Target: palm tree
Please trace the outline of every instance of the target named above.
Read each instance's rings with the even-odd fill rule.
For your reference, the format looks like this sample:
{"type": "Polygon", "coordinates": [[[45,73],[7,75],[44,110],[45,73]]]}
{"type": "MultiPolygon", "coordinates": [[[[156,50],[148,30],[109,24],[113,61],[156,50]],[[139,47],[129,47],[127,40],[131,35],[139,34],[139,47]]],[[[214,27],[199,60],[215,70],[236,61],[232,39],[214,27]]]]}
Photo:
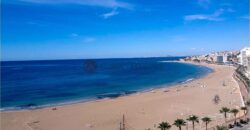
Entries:
{"type": "Polygon", "coordinates": [[[247,108],[247,111],[246,111],[248,114],[248,110],[250,106],[250,100],[248,100],[245,104],[247,108]]]}
{"type": "Polygon", "coordinates": [[[228,130],[228,128],[224,126],[216,126],[216,130],[228,130]]]}
{"type": "Polygon", "coordinates": [[[225,122],[226,122],[227,114],[229,111],[230,113],[230,109],[226,107],[222,107],[222,110],[221,108],[220,113],[224,113],[225,122]]]}
{"type": "Polygon", "coordinates": [[[207,130],[207,126],[209,122],[210,123],[212,121],[211,118],[207,117],[203,117],[202,119],[203,123],[204,121],[206,125],[206,130],[207,130]]]}
{"type": "Polygon", "coordinates": [[[188,119],[187,117],[187,120],[192,122],[193,130],[194,130],[195,126],[195,122],[198,123],[199,123],[199,118],[197,116],[193,115],[191,117],[190,115],[188,119]]]}
{"type": "Polygon", "coordinates": [[[247,107],[241,107],[241,111],[242,109],[244,113],[244,116],[246,116],[248,110],[247,107]]]}
{"type": "Polygon", "coordinates": [[[250,100],[246,102],[245,105],[248,107],[250,107],[250,100]]]}
{"type": "Polygon", "coordinates": [[[247,108],[250,107],[250,100],[245,103],[245,104],[247,108]]]}
{"type": "Polygon", "coordinates": [[[167,122],[163,122],[159,124],[158,128],[160,128],[162,130],[167,130],[171,128],[171,125],[167,122]]]}
{"type": "Polygon", "coordinates": [[[238,109],[232,109],[230,112],[234,114],[235,119],[234,123],[236,123],[236,117],[239,111],[238,109]]]}
{"type": "Polygon", "coordinates": [[[173,125],[174,125],[180,129],[178,130],[181,130],[181,127],[186,125],[186,122],[182,119],[176,119],[173,125]]]}

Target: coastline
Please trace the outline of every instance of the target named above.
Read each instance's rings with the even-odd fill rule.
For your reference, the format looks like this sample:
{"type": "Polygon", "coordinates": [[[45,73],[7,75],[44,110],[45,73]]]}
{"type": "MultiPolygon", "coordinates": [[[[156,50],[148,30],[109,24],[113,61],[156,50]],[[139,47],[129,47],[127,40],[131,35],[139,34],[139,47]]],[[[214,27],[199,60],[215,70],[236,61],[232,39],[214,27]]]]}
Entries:
{"type": "MultiPolygon", "coordinates": [[[[11,111],[1,112],[3,124],[3,128],[7,130],[22,125],[24,129],[31,126],[27,125],[27,123],[33,122],[39,119],[39,123],[35,123],[35,126],[32,126],[32,128],[37,127],[43,129],[70,129],[68,128],[77,129],[92,129],[96,130],[102,128],[107,129],[116,129],[118,126],[121,119],[121,115],[124,114],[128,115],[128,121],[140,123],[138,124],[134,123],[131,127],[139,129],[144,129],[150,127],[152,128],[154,124],[159,123],[159,120],[163,120],[167,119],[172,122],[173,117],[186,116],[189,114],[195,114],[191,109],[193,103],[188,101],[193,100],[197,96],[192,93],[194,92],[202,92],[197,94],[199,97],[201,93],[205,94],[201,99],[204,98],[203,100],[198,99],[197,102],[200,105],[204,103],[204,99],[212,101],[211,96],[217,93],[221,94],[223,99],[221,103],[217,105],[211,105],[211,101],[209,105],[212,109],[210,113],[209,111],[203,112],[204,111],[198,112],[198,115],[204,115],[206,113],[214,114],[215,109],[217,112],[218,106],[241,106],[240,95],[237,89],[237,84],[234,82],[228,81],[230,88],[219,88],[214,86],[210,86],[208,82],[208,87],[202,87],[202,84],[205,84],[206,80],[219,77],[224,78],[220,76],[214,77],[219,74],[218,71],[219,71],[231,74],[234,72],[234,68],[228,68],[229,73],[226,71],[228,66],[213,65],[205,64],[199,64],[191,63],[197,65],[204,65],[207,67],[212,67],[215,71],[205,76],[191,81],[186,83],[171,86],[167,86],[164,88],[157,88],[147,92],[140,92],[129,95],[116,98],[112,99],[103,99],[99,100],[73,104],[60,106],[56,106],[57,110],[53,110],[52,111],[53,107],[48,107],[40,109],[28,110],[15,111],[11,111]],[[63,117],[67,115],[78,123],[79,119],[84,125],[82,126],[77,123],[76,122],[76,126],[72,125],[72,121],[66,123],[64,119],[53,120],[53,117],[59,117],[57,116],[63,117]],[[143,121],[138,122],[138,118],[142,119],[141,116],[151,121],[146,124],[150,126],[143,126],[143,121]],[[110,109],[114,112],[111,116],[109,113],[111,120],[103,119],[103,117],[107,117],[107,110],[111,110],[110,109]],[[160,103],[160,101],[169,101],[171,105],[162,105],[165,107],[158,106],[160,103]],[[177,109],[181,109],[186,108],[190,108],[185,110],[184,114],[179,113],[177,109]],[[80,113],[82,112],[86,114],[86,117],[79,117],[78,111],[80,113]],[[59,126],[55,124],[65,122],[65,125],[68,124],[67,126],[59,126]],[[234,94],[230,99],[224,98],[225,94],[227,96],[234,94]],[[233,99],[235,99],[234,105],[227,102],[233,99]],[[13,125],[13,118],[18,122],[16,125],[13,125]],[[204,93],[205,91],[212,92],[207,95],[204,93]],[[101,119],[94,119],[95,116],[101,117],[101,119]],[[56,126],[52,127],[47,123],[51,123],[56,126]],[[227,89],[226,93],[220,90],[227,89]],[[98,109],[106,109],[106,111],[100,110],[98,109]],[[47,115],[49,113],[53,114],[51,116],[47,115]],[[175,103],[172,98],[176,99],[175,103]],[[140,105],[136,104],[138,103],[143,103],[140,105]],[[117,109],[113,108],[115,105],[117,109]],[[129,110],[124,109],[127,107],[129,110]],[[158,107],[154,107],[155,104],[158,107]],[[100,106],[105,108],[99,108],[100,106]],[[153,109],[151,110],[145,110],[147,109],[153,109]],[[47,120],[51,122],[45,121],[47,120]],[[21,120],[24,119],[25,121],[21,120]]],[[[232,75],[227,76],[227,80],[232,78],[232,75]]],[[[188,61],[183,63],[189,63],[188,61]]],[[[194,106],[197,106],[196,102],[194,106]]],[[[199,107],[203,108],[202,106],[199,107]]]]}
{"type": "MultiPolygon", "coordinates": [[[[10,107],[2,108],[1,107],[0,112],[13,112],[17,111],[34,110],[48,108],[58,107],[59,106],[72,105],[80,103],[94,102],[99,101],[113,99],[126,96],[130,96],[136,94],[144,93],[152,91],[156,91],[160,89],[165,89],[178,86],[179,85],[181,85],[186,84],[195,80],[200,79],[206,76],[207,76],[214,71],[213,69],[205,65],[201,65],[193,62],[187,62],[175,60],[170,60],[166,61],[158,61],[161,62],[168,62],[186,64],[190,64],[192,65],[205,67],[210,70],[207,72],[201,75],[191,78],[187,79],[184,81],[167,84],[155,85],[150,88],[147,88],[134,91],[130,91],[119,93],[108,93],[111,94],[115,94],[115,96],[107,96],[103,98],[99,98],[95,97],[83,99],[78,99],[56,103],[47,104],[43,105],[32,106],[28,107],[10,107]]],[[[104,93],[103,95],[105,95],[104,93]]]]}

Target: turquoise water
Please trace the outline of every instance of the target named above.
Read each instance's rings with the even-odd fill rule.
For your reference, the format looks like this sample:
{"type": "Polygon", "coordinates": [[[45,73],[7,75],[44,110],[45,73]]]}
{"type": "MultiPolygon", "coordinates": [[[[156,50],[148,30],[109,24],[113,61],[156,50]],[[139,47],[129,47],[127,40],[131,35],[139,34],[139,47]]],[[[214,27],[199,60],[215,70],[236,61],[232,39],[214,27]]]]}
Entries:
{"type": "Polygon", "coordinates": [[[121,59],[109,59],[87,60],[62,60],[40,61],[20,61],[2,62],[1,71],[1,98],[2,100],[1,109],[21,109],[38,108],[43,106],[60,104],[81,101],[85,101],[106,98],[114,98],[120,96],[161,87],[163,85],[171,85],[180,83],[203,76],[211,72],[212,70],[206,67],[174,62],[163,62],[161,61],[178,60],[180,57],[168,57],[166,58],[143,58],[121,59]]]}

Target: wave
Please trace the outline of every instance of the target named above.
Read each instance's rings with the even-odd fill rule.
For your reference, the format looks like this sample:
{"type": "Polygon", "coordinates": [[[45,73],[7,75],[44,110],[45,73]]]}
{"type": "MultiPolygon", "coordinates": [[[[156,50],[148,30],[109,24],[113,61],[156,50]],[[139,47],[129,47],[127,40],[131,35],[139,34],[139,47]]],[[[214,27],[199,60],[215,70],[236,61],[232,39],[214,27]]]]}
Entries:
{"type": "Polygon", "coordinates": [[[121,96],[124,96],[136,93],[138,91],[122,91],[124,92],[116,93],[108,93],[100,94],[96,96],[98,100],[99,99],[114,98],[117,98],[121,96]]]}
{"type": "Polygon", "coordinates": [[[194,78],[190,78],[188,79],[181,83],[186,83],[190,82],[194,80],[194,78]]]}
{"type": "Polygon", "coordinates": [[[164,63],[169,62],[174,62],[172,61],[166,61],[162,60],[164,61],[157,61],[160,62],[164,63]]]}
{"type": "Polygon", "coordinates": [[[70,101],[69,101],[58,103],[53,103],[44,105],[40,105],[33,103],[26,104],[13,107],[8,107],[0,108],[0,111],[10,111],[27,110],[32,110],[45,108],[49,107],[53,107],[67,105],[73,104],[82,103],[90,101],[94,101],[104,99],[110,99],[117,98],[123,96],[131,95],[132,94],[137,93],[137,91],[122,91],[124,92],[116,93],[106,93],[97,95],[96,97],[85,99],[70,101]]]}

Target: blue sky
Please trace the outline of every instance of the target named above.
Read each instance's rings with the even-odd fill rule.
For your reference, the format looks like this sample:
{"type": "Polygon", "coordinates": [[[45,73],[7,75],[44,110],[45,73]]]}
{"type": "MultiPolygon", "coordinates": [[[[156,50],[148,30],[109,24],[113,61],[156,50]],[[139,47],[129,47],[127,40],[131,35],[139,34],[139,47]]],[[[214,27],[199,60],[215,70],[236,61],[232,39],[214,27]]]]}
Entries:
{"type": "Polygon", "coordinates": [[[2,0],[2,37],[1,46],[2,60],[30,60],[53,59],[78,59],[82,58],[143,57],[166,56],[170,55],[175,56],[191,55],[202,54],[214,51],[231,50],[237,50],[245,46],[249,45],[249,0],[58,0],[54,1],[50,0],[2,0]]]}

